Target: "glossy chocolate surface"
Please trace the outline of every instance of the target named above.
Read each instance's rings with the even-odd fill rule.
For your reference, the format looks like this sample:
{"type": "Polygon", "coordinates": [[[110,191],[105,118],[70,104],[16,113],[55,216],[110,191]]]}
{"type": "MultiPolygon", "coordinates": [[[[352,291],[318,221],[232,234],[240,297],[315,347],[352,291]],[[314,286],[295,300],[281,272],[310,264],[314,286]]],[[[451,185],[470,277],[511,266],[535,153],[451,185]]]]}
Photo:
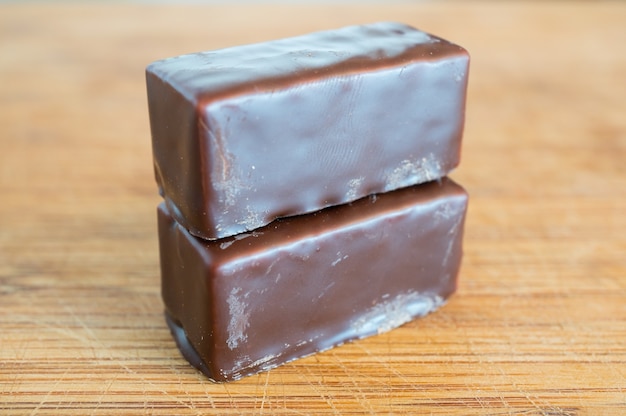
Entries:
{"type": "Polygon", "coordinates": [[[318,212],[279,220],[252,232],[217,241],[208,241],[192,236],[170,216],[164,203],[158,209],[163,296],[168,323],[184,356],[210,378],[216,381],[234,380],[349,341],[392,329],[436,309],[454,292],[461,259],[463,226],[468,197],[461,187],[444,177],[442,180],[363,198],[353,203],[329,208],[318,212]]]}
{"type": "Polygon", "coordinates": [[[223,238],[260,227],[279,217],[297,215],[352,201],[373,193],[384,192],[443,177],[459,163],[469,57],[465,50],[449,42],[398,23],[378,23],[312,34],[299,37],[182,56],[155,62],[147,68],[147,85],[156,180],[171,214],[193,234],[208,239],[223,238]]]}

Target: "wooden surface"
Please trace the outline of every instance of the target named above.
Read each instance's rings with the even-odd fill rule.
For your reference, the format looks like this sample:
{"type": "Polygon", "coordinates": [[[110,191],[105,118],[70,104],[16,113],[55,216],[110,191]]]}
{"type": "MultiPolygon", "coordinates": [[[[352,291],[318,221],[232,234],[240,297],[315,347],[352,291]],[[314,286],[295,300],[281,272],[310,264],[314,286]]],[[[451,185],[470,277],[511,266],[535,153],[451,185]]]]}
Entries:
{"type": "Polygon", "coordinates": [[[626,406],[626,3],[573,3],[443,2],[374,6],[197,6],[102,4],[0,4],[0,413],[8,415],[164,414],[438,414],[624,415],[626,406]],[[465,256],[458,293],[438,312],[392,332],[343,346],[234,383],[221,385],[209,383],[180,357],[162,318],[154,209],[159,201],[153,179],[143,69],[152,60],[184,53],[305,33],[375,20],[401,20],[458,42],[473,53],[463,163],[453,175],[472,195],[465,240],[465,256]]]}

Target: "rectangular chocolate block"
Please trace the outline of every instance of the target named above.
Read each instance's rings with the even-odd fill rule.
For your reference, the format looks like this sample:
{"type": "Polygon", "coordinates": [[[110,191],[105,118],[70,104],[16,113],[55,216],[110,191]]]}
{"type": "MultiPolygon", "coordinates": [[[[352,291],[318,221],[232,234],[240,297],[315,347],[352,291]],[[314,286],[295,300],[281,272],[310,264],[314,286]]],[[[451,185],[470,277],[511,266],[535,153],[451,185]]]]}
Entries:
{"type": "Polygon", "coordinates": [[[168,323],[184,356],[210,378],[216,381],[232,380],[277,366],[293,359],[324,350],[351,340],[390,330],[439,307],[454,292],[461,259],[463,226],[467,203],[466,191],[445,177],[439,181],[363,198],[353,203],[329,208],[312,214],[281,219],[255,231],[218,241],[209,241],[192,236],[170,216],[164,203],[158,209],[163,296],[168,323]]]}
{"type": "Polygon", "coordinates": [[[373,193],[384,192],[444,177],[459,163],[469,57],[464,48],[399,23],[378,23],[311,34],[294,38],[181,56],[152,63],[147,69],[147,84],[156,181],[173,217],[194,235],[209,239],[223,238],[260,227],[279,217],[297,215],[352,201],[373,193]]]}

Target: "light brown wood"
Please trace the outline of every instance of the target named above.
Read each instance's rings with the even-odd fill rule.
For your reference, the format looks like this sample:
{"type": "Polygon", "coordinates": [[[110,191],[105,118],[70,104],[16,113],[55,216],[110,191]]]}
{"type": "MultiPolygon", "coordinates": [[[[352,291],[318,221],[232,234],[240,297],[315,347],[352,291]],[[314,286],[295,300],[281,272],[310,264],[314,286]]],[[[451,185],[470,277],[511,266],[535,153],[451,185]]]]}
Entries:
{"type": "Polygon", "coordinates": [[[8,415],[170,414],[455,414],[626,415],[626,2],[559,2],[445,2],[348,6],[246,6],[26,3],[0,5],[0,413],[8,415]],[[471,197],[465,242],[465,255],[458,292],[442,310],[389,333],[349,344],[231,384],[211,384],[181,358],[163,321],[154,212],[159,199],[153,179],[143,69],[150,61],[183,53],[265,40],[375,20],[401,20],[457,42],[470,49],[473,59],[462,165],[452,176],[469,190],[471,197]]]}

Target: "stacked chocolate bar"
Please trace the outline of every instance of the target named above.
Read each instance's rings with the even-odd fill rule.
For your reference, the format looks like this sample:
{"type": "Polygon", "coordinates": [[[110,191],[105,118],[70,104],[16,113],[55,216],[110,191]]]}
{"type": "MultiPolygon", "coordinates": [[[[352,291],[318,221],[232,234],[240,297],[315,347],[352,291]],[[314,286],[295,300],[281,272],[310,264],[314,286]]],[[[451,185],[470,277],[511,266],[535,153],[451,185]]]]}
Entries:
{"type": "Polygon", "coordinates": [[[374,23],[259,44],[180,56],[152,63],[146,70],[156,180],[164,200],[158,209],[162,286],[167,322],[185,358],[214,381],[234,380],[349,341],[389,330],[438,308],[454,292],[461,258],[462,229],[467,203],[466,191],[445,177],[459,162],[469,57],[463,48],[399,23],[374,23]]]}

